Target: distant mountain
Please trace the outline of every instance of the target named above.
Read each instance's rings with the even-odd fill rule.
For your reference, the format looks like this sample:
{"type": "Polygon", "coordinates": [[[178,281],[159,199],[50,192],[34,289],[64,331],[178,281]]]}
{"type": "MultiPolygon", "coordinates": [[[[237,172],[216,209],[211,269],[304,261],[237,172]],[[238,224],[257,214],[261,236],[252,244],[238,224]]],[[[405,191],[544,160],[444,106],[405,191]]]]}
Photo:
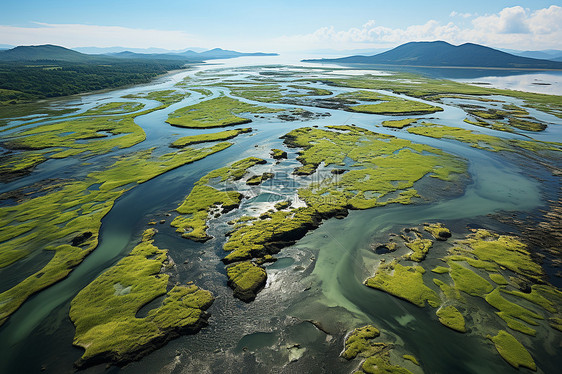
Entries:
{"type": "Polygon", "coordinates": [[[562,69],[562,63],[554,61],[517,56],[491,48],[476,44],[470,43],[455,46],[443,41],[436,41],[432,42],[412,42],[401,45],[389,51],[371,56],[355,56],[333,59],[302,60],[306,62],[327,62],[347,64],[397,65],[424,66],[457,67],[515,68],[562,69]]]}
{"type": "Polygon", "coordinates": [[[146,60],[169,60],[191,62],[200,62],[202,59],[192,59],[187,57],[180,54],[171,54],[149,53],[138,53],[130,51],[123,51],[123,52],[104,54],[106,55],[95,55],[98,56],[103,56],[113,58],[123,59],[146,60]]]}
{"type": "Polygon", "coordinates": [[[194,47],[187,48],[180,50],[171,50],[159,48],[129,48],[116,46],[114,47],[81,47],[73,48],[73,50],[83,53],[90,54],[109,54],[122,52],[127,51],[138,53],[151,54],[169,54],[180,53],[184,52],[188,50],[192,50],[196,52],[202,52],[207,49],[194,47]]]}
{"type": "MultiPolygon", "coordinates": [[[[199,53],[198,52],[198,56],[205,59],[224,59],[240,57],[259,56],[277,56],[277,53],[264,53],[260,52],[256,53],[245,53],[228,50],[224,50],[220,48],[216,48],[214,49],[203,52],[199,53]]],[[[194,51],[189,51],[182,53],[185,55],[191,56],[194,51]]]]}
{"type": "Polygon", "coordinates": [[[556,50],[552,49],[535,51],[526,51],[510,49],[498,49],[504,52],[512,54],[518,56],[538,59],[553,60],[557,60],[555,59],[562,56],[562,50],[556,50]]]}
{"type": "Polygon", "coordinates": [[[520,53],[514,53],[514,55],[530,58],[550,60],[556,56],[540,51],[524,51],[520,53]]]}
{"type": "Polygon", "coordinates": [[[329,55],[338,56],[361,55],[372,55],[384,52],[389,50],[391,48],[367,48],[365,49],[349,49],[345,50],[331,49],[321,49],[307,50],[306,53],[312,55],[329,55]]]}
{"type": "Polygon", "coordinates": [[[62,47],[54,45],[41,45],[37,46],[19,46],[8,50],[0,51],[0,61],[52,61],[77,62],[81,62],[81,63],[90,61],[92,57],[88,55],[62,47]]]}

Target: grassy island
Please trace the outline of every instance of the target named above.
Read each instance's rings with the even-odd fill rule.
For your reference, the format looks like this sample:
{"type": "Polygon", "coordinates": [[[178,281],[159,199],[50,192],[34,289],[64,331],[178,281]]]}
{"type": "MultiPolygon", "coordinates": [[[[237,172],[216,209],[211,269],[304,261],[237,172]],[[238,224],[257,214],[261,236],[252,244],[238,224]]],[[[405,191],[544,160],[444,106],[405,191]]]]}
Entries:
{"type": "Polygon", "coordinates": [[[390,120],[384,121],[382,122],[382,126],[390,128],[396,128],[401,129],[410,125],[416,122],[419,119],[413,118],[407,118],[409,119],[395,120],[390,120]]]}
{"type": "Polygon", "coordinates": [[[229,285],[233,288],[235,297],[247,302],[254,300],[258,292],[265,284],[267,279],[267,275],[265,270],[249,261],[245,261],[230,265],[226,268],[229,285]]]}
{"type": "Polygon", "coordinates": [[[85,349],[84,354],[77,363],[78,368],[106,361],[120,365],[138,359],[181,334],[196,332],[206,324],[206,315],[204,311],[213,303],[213,298],[210,292],[203,290],[192,284],[174,286],[167,291],[169,275],[160,273],[162,267],[168,263],[167,250],[157,248],[153,243],[154,229],[144,231],[142,241],[127,256],[99,276],[81,291],[71,302],[70,317],[76,327],[74,344],[85,349]],[[145,305],[161,296],[165,296],[161,305],[148,311],[145,317],[136,317],[137,312],[145,305]]]}
{"type": "MultiPolygon", "coordinates": [[[[410,371],[403,367],[392,363],[390,353],[395,348],[393,344],[389,343],[374,341],[379,337],[380,333],[379,329],[372,325],[365,325],[367,326],[357,328],[350,333],[345,341],[345,347],[340,357],[350,360],[360,357],[363,361],[360,366],[360,370],[355,373],[373,374],[378,373],[401,374],[412,374],[410,371]]],[[[402,356],[404,360],[419,366],[417,359],[413,356],[407,354],[402,356]]]]}
{"type": "Polygon", "coordinates": [[[261,106],[250,104],[228,97],[223,96],[211,99],[179,109],[170,114],[166,122],[174,126],[192,128],[207,128],[224,127],[242,124],[250,123],[251,119],[238,116],[243,113],[250,113],[254,114],[263,113],[274,113],[282,110],[272,109],[261,106]]]}
{"type": "Polygon", "coordinates": [[[420,266],[403,266],[395,262],[383,265],[380,265],[374,276],[366,280],[365,284],[369,287],[381,290],[390,294],[408,301],[420,307],[424,307],[426,302],[433,307],[438,307],[441,303],[439,296],[431,289],[425,285],[422,276],[426,271],[420,266]]]}
{"type": "Polygon", "coordinates": [[[531,355],[517,339],[510,334],[503,330],[500,330],[497,335],[489,338],[491,339],[499,353],[509,364],[518,369],[520,366],[528,368],[534,371],[537,369],[536,365],[531,355]]]}
{"type": "Polygon", "coordinates": [[[438,317],[440,322],[444,325],[456,331],[461,332],[466,332],[465,321],[463,315],[453,306],[446,306],[441,308],[435,313],[438,317]]]}
{"type": "Polygon", "coordinates": [[[224,131],[215,133],[194,135],[190,136],[182,137],[178,139],[171,143],[171,147],[178,148],[182,148],[190,145],[208,142],[221,141],[228,140],[236,137],[241,134],[246,133],[252,132],[252,128],[240,128],[242,129],[228,130],[224,131]]]}

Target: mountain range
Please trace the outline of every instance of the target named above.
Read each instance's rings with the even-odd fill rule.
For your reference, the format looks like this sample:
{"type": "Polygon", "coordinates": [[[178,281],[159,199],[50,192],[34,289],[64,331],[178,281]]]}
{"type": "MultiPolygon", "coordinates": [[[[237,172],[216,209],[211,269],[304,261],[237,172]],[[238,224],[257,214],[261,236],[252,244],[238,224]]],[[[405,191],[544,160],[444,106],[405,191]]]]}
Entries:
{"type": "Polygon", "coordinates": [[[435,41],[431,42],[410,42],[399,46],[391,50],[371,56],[364,56],[360,55],[331,59],[302,60],[306,62],[318,62],[350,64],[389,65],[416,66],[422,67],[429,66],[445,67],[494,68],[529,69],[562,69],[562,62],[518,56],[481,45],[470,43],[455,46],[443,41],[435,41]]]}
{"type": "Polygon", "coordinates": [[[274,53],[245,53],[217,48],[202,52],[198,52],[190,50],[180,53],[139,53],[127,51],[105,54],[89,54],[83,53],[70,49],[54,45],[40,45],[36,46],[20,46],[10,49],[4,50],[0,50],[0,62],[22,62],[43,61],[80,63],[97,62],[110,62],[117,59],[142,60],[164,60],[190,62],[199,62],[214,59],[225,59],[250,56],[274,56],[278,54],[274,53]]]}

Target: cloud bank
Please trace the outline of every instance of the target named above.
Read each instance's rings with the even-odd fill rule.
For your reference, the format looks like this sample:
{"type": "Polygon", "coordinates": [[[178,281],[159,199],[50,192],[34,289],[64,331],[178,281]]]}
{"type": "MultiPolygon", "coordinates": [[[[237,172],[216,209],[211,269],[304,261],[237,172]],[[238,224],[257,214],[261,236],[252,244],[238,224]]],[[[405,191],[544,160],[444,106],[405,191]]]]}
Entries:
{"type": "Polygon", "coordinates": [[[393,28],[377,25],[375,21],[371,20],[359,27],[351,28],[347,30],[337,30],[333,27],[323,27],[309,34],[284,36],[275,41],[284,47],[293,46],[303,49],[332,47],[333,48],[363,48],[367,45],[377,47],[396,45],[411,41],[420,41],[443,40],[456,44],[470,42],[503,48],[526,49],[536,49],[561,48],[562,34],[562,7],[554,5],[549,7],[533,11],[519,6],[505,8],[496,14],[478,16],[454,11],[450,14],[451,18],[462,17],[464,25],[468,19],[472,18],[468,26],[462,26],[452,21],[444,24],[432,19],[421,25],[413,25],[406,28],[393,28]]]}

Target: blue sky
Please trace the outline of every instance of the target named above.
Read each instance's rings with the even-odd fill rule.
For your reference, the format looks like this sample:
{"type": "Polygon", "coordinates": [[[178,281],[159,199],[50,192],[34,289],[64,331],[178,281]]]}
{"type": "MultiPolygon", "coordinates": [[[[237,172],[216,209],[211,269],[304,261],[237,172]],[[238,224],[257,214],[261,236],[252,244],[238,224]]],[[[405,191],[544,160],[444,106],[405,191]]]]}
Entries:
{"type": "Polygon", "coordinates": [[[462,1],[397,1],[357,0],[243,1],[204,0],[193,1],[99,0],[95,1],[21,0],[4,2],[0,15],[0,44],[38,44],[49,43],[72,47],[98,46],[153,47],[180,49],[188,47],[221,47],[241,50],[294,51],[331,48],[340,49],[391,47],[412,40],[431,40],[442,39],[456,44],[471,41],[496,47],[526,49],[562,49],[562,1],[486,1],[480,0],[462,1]]]}

